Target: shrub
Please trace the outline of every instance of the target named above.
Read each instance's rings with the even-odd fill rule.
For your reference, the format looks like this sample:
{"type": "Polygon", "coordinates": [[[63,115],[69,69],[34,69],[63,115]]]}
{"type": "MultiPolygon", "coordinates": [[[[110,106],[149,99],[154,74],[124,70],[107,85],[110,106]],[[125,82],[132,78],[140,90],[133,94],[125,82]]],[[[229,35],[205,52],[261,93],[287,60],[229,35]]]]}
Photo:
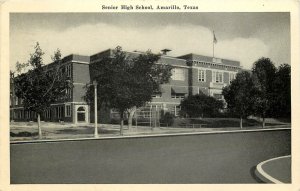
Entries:
{"type": "Polygon", "coordinates": [[[203,94],[205,93],[200,92],[200,93],[195,95],[189,96],[182,100],[180,106],[181,106],[181,110],[180,114],[181,116],[190,117],[214,117],[218,116],[223,107],[224,106],[223,101],[218,100],[213,97],[203,94]]]}
{"type": "Polygon", "coordinates": [[[160,123],[163,123],[164,125],[169,126],[173,125],[175,116],[172,114],[168,112],[167,111],[164,115],[163,112],[160,120],[160,123]]]}

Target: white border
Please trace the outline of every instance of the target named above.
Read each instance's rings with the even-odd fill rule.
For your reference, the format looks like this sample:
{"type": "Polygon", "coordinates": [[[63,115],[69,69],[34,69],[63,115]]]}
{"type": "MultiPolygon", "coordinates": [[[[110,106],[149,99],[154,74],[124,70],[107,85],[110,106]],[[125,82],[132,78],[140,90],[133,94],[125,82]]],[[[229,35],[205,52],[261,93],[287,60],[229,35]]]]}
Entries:
{"type": "MultiPolygon", "coordinates": [[[[92,12],[96,13],[103,12],[100,8],[100,4],[117,4],[132,3],[133,5],[146,3],[155,5],[159,4],[164,5],[189,3],[198,5],[199,10],[195,11],[191,10],[190,12],[290,12],[291,16],[291,41],[292,91],[292,126],[295,127],[291,129],[292,139],[292,184],[263,185],[261,184],[201,184],[186,184],[168,185],[164,184],[160,185],[153,184],[141,185],[124,184],[112,185],[90,185],[86,184],[82,185],[57,185],[53,184],[49,185],[10,185],[9,180],[10,175],[9,166],[9,117],[9,110],[5,109],[1,111],[0,119],[1,123],[0,134],[1,134],[0,145],[0,159],[1,163],[0,170],[0,191],[20,190],[29,191],[41,190],[46,191],[53,190],[72,190],[70,191],[85,190],[125,191],[144,190],[163,190],[167,191],[196,190],[214,191],[227,190],[241,190],[245,191],[262,190],[266,191],[270,190],[275,191],[300,191],[300,157],[299,153],[300,147],[300,128],[297,127],[300,123],[300,103],[298,99],[300,96],[300,75],[299,54],[300,50],[299,25],[300,21],[299,8],[299,0],[187,0],[183,1],[177,0],[122,0],[117,1],[105,0],[91,0],[87,1],[77,0],[66,0],[62,1],[58,0],[6,0],[5,3],[0,4],[0,20],[1,18],[0,37],[1,41],[0,76],[1,91],[0,98],[0,105],[4,108],[9,105],[9,81],[9,72],[9,25],[8,20],[10,12],[92,12]]],[[[134,10],[127,13],[134,12],[141,12],[143,11],[134,10]]],[[[104,12],[117,12],[113,10],[104,12]]],[[[155,13],[160,11],[151,11],[155,13]]]]}

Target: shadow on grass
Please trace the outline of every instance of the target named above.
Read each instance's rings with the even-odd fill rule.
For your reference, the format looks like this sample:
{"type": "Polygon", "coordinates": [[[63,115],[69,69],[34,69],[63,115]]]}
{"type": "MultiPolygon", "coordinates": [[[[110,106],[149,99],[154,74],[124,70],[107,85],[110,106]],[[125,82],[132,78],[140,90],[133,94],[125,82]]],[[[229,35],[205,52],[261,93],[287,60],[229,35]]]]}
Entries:
{"type": "MultiPolygon", "coordinates": [[[[90,134],[94,133],[94,128],[87,128],[83,129],[64,129],[58,130],[57,129],[56,134],[90,134]]],[[[98,128],[98,133],[103,134],[118,134],[119,132],[119,130],[112,130],[102,129],[98,128]]]]}
{"type": "Polygon", "coordinates": [[[33,132],[21,131],[23,132],[16,133],[10,132],[10,137],[33,137],[38,136],[38,133],[37,132],[33,132]]]}

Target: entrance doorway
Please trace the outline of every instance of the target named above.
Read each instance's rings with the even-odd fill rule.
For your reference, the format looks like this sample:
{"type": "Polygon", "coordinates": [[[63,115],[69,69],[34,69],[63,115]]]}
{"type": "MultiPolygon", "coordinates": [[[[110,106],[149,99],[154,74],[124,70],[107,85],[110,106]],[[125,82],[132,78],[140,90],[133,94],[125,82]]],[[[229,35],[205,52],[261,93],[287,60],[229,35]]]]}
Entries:
{"type": "Polygon", "coordinates": [[[76,123],[88,123],[88,109],[86,105],[77,105],[76,108],[76,123]]]}

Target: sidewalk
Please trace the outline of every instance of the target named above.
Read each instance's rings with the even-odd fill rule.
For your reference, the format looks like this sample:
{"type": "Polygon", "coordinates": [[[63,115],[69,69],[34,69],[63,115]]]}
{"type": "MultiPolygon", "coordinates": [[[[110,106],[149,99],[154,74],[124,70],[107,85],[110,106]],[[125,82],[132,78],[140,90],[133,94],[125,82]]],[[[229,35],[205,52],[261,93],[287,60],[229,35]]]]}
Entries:
{"type": "MultiPolygon", "coordinates": [[[[76,125],[69,123],[54,123],[42,122],[41,125],[42,129],[43,139],[47,140],[66,139],[92,138],[94,137],[94,124],[90,124],[76,125]]],[[[240,130],[240,127],[214,128],[185,128],[163,127],[159,127],[153,128],[142,126],[133,126],[130,130],[125,124],[123,134],[125,136],[150,135],[167,134],[181,133],[204,132],[223,131],[236,130],[240,130]]],[[[38,131],[37,124],[33,122],[29,123],[21,122],[12,122],[10,125],[10,141],[34,140],[38,140],[38,131]]],[[[102,124],[98,124],[98,131],[99,137],[120,137],[120,125],[102,124]]],[[[268,128],[290,127],[290,125],[277,125],[275,126],[268,126],[268,128]]],[[[246,127],[242,130],[253,129],[261,129],[261,127],[246,127]]]]}

